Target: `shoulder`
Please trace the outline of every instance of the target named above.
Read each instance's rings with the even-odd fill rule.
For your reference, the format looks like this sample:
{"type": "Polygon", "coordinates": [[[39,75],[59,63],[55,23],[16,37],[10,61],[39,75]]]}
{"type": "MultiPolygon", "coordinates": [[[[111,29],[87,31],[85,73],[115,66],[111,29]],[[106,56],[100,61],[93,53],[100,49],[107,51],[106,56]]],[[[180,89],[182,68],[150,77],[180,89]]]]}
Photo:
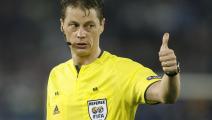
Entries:
{"type": "Polygon", "coordinates": [[[110,59],[109,61],[113,63],[115,68],[120,70],[122,71],[126,71],[124,70],[129,71],[137,71],[139,69],[145,68],[142,64],[135,61],[129,58],[117,56],[118,55],[110,54],[108,51],[107,54],[109,54],[110,58],[110,59]]]}
{"type": "Polygon", "coordinates": [[[142,67],[144,66],[140,63],[129,58],[119,56],[115,55],[113,55],[114,62],[118,65],[130,67],[142,67]]]}
{"type": "Polygon", "coordinates": [[[52,68],[51,73],[59,72],[63,71],[68,68],[71,67],[69,66],[73,64],[70,64],[74,61],[71,59],[69,60],[68,60],[64,62],[59,64],[52,68]]]}

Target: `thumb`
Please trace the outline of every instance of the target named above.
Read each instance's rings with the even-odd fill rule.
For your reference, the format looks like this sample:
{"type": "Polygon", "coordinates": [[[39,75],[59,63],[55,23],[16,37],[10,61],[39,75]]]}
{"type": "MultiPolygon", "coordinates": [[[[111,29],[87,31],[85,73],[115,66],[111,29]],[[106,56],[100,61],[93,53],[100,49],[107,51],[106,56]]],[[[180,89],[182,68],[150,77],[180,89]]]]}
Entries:
{"type": "Polygon", "coordinates": [[[162,44],[160,50],[168,49],[168,45],[169,37],[169,33],[164,33],[162,41],[162,44]]]}

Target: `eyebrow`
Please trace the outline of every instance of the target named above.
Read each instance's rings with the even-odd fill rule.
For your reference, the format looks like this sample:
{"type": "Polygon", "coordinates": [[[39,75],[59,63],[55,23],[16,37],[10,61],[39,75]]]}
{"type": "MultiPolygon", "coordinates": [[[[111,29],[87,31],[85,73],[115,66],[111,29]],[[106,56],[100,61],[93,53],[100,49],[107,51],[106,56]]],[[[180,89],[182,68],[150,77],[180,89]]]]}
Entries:
{"type": "MultiPolygon", "coordinates": [[[[90,20],[88,21],[86,21],[84,25],[91,24],[96,24],[94,21],[90,20]]],[[[79,24],[79,22],[75,21],[71,20],[73,21],[68,22],[70,25],[70,23],[79,24]]]]}
{"type": "Polygon", "coordinates": [[[89,21],[85,22],[85,24],[95,24],[95,22],[93,21],[89,21]]]}
{"type": "Polygon", "coordinates": [[[78,22],[74,21],[70,21],[67,23],[71,24],[69,23],[80,24],[78,22]]]}

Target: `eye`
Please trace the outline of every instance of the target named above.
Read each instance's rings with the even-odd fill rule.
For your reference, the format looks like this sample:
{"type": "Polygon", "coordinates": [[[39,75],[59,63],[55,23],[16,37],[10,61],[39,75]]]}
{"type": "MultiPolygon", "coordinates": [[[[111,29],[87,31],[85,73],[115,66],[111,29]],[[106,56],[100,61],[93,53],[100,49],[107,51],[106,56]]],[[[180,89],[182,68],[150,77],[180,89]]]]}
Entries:
{"type": "Polygon", "coordinates": [[[75,28],[79,26],[79,24],[74,23],[70,23],[69,25],[70,27],[75,28]]]}
{"type": "Polygon", "coordinates": [[[90,24],[89,27],[90,28],[96,27],[95,26],[94,24],[90,24]]]}

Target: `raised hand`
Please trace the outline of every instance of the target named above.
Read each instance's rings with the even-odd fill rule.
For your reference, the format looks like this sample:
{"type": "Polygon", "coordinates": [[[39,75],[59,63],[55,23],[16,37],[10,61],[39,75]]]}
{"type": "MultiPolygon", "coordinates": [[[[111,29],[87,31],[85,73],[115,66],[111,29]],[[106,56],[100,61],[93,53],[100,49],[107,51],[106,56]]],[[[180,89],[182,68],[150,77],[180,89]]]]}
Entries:
{"type": "Polygon", "coordinates": [[[173,50],[168,47],[169,37],[169,33],[164,33],[162,41],[162,44],[160,48],[159,55],[159,60],[160,60],[163,71],[169,76],[173,76],[177,74],[179,72],[177,64],[176,56],[174,52],[174,50],[173,50]]]}

